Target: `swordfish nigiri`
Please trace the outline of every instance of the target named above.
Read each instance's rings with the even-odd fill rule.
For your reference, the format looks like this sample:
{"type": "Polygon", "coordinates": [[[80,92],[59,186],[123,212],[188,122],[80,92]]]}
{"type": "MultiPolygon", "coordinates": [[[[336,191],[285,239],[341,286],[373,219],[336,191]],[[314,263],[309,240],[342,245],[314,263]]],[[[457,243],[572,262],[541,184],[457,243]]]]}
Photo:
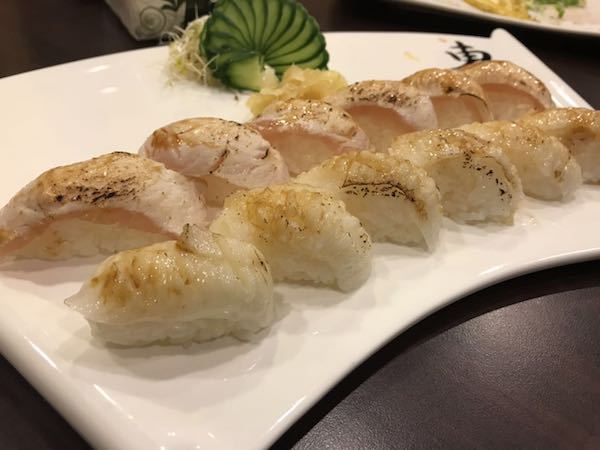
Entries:
{"type": "Polygon", "coordinates": [[[475,123],[462,126],[462,129],[500,148],[516,167],[522,182],[524,194],[545,200],[560,200],[569,198],[582,182],[580,166],[572,156],[569,150],[555,137],[546,135],[536,128],[505,121],[492,121],[484,123],[475,123]]]}
{"type": "Polygon", "coordinates": [[[441,224],[441,214],[440,195],[433,179],[428,176],[424,170],[405,160],[386,153],[364,151],[346,153],[326,161],[320,165],[298,176],[295,182],[314,186],[329,193],[336,198],[343,201],[348,211],[358,218],[374,241],[390,241],[395,243],[423,245],[430,249],[434,247],[438,237],[441,224]]]}
{"type": "Polygon", "coordinates": [[[245,125],[223,119],[208,117],[200,117],[181,120],[165,126],[153,132],[138,151],[140,155],[162,163],[168,168],[189,177],[195,178],[207,202],[220,207],[225,197],[236,190],[262,187],[287,181],[289,177],[287,168],[280,154],[255,130],[245,125]]]}
{"type": "Polygon", "coordinates": [[[457,70],[467,74],[481,86],[486,96],[488,105],[495,120],[515,120],[526,114],[541,111],[555,106],[549,91],[543,82],[532,74],[519,66],[507,61],[491,60],[478,62],[467,65],[457,70]]]}
{"type": "Polygon", "coordinates": [[[115,152],[85,161],[48,170],[20,190],[0,212],[0,257],[15,257],[57,260],[78,256],[91,256],[99,253],[105,254],[175,238],[187,222],[205,226],[207,211],[194,183],[176,172],[168,170],[161,164],[129,153],[115,152]]]}
{"type": "Polygon", "coordinates": [[[84,283],[80,291],[65,301],[68,306],[80,313],[88,320],[93,335],[105,342],[126,346],[137,346],[155,343],[168,344],[181,344],[191,341],[203,341],[228,334],[245,339],[273,322],[275,315],[273,298],[272,279],[268,265],[258,250],[249,244],[209,232],[186,224],[180,238],[118,253],[102,262],[92,277],[84,283]]]}
{"type": "Polygon", "coordinates": [[[288,166],[290,173],[294,175],[310,169],[327,159],[345,152],[368,149],[370,145],[368,137],[348,113],[342,109],[324,102],[316,100],[295,99],[275,103],[266,108],[262,114],[248,124],[259,131],[282,155],[288,166]]]}
{"type": "Polygon", "coordinates": [[[439,128],[434,106],[429,96],[413,87],[400,81],[378,80],[369,80],[355,83],[338,91],[325,99],[326,102],[336,105],[347,111],[365,132],[377,152],[386,152],[395,137],[399,135],[419,130],[439,128]]]}
{"type": "Polygon", "coordinates": [[[336,285],[342,291],[347,292],[358,288],[367,280],[371,269],[371,239],[359,220],[347,211],[343,202],[326,193],[309,186],[297,184],[284,184],[260,189],[236,192],[226,199],[223,211],[211,224],[210,231],[251,243],[263,254],[271,266],[274,280],[306,281],[328,285],[336,285]]]}
{"type": "Polygon", "coordinates": [[[421,167],[434,179],[440,192],[444,214],[456,221],[468,223],[485,222],[496,222],[512,224],[515,211],[522,196],[522,186],[515,167],[501,150],[476,136],[459,129],[433,130],[410,133],[397,138],[390,149],[391,154],[404,158],[421,167]]]}
{"type": "Polygon", "coordinates": [[[489,109],[484,92],[480,85],[465,73],[455,70],[434,68],[419,71],[401,81],[430,95],[437,115],[438,124],[440,128],[451,128],[474,122],[485,122],[493,119],[489,109]]]}
{"type": "Polygon", "coordinates": [[[557,138],[569,149],[581,167],[584,181],[590,183],[600,183],[600,111],[583,108],[557,108],[526,116],[520,119],[519,124],[536,127],[546,134],[557,138]]]}

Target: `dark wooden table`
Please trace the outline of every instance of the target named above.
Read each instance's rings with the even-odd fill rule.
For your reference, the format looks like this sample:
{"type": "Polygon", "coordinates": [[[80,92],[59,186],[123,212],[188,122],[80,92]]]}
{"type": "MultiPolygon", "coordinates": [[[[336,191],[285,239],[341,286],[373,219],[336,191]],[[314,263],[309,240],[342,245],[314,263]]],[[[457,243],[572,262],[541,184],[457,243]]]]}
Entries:
{"type": "MultiPolygon", "coordinates": [[[[434,314],[388,344],[348,376],[277,442],[275,447],[350,449],[389,448],[600,448],[600,261],[592,261],[523,276],[478,292],[434,314]]],[[[150,45],[134,41],[101,0],[3,0],[0,4],[0,77],[70,61],[150,45]]],[[[0,367],[2,389],[0,396],[0,448],[62,449],[86,447],[85,442],[29,385],[3,358],[0,367]]],[[[423,31],[486,35],[496,26],[492,23],[467,19],[371,0],[308,0],[303,2],[326,31],[349,30],[423,31]]],[[[519,28],[508,29],[596,108],[600,108],[600,39],[545,33],[519,28]]]]}

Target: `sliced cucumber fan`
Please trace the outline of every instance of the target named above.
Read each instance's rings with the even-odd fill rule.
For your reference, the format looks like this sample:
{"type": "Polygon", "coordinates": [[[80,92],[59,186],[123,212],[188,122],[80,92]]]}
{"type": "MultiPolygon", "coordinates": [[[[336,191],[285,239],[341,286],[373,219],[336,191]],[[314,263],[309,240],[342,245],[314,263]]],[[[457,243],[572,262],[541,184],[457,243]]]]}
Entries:
{"type": "Polygon", "coordinates": [[[302,5],[293,0],[218,0],[204,27],[201,38],[201,50],[204,54],[215,77],[227,85],[239,89],[260,90],[262,75],[265,65],[272,67],[279,78],[290,65],[316,69],[326,69],[329,57],[325,47],[325,41],[317,23],[308,13],[302,5]]]}

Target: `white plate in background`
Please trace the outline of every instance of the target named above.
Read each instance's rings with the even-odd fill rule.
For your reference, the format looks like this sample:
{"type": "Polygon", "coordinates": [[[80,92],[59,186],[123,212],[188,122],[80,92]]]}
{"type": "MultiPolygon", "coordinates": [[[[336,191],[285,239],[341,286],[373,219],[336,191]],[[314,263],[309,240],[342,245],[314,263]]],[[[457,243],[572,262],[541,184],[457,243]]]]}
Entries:
{"type": "Polygon", "coordinates": [[[587,0],[585,6],[566,8],[563,18],[542,18],[538,21],[521,19],[483,11],[467,3],[463,0],[385,0],[392,3],[404,3],[436,10],[490,20],[502,23],[549,31],[580,35],[600,36],[600,0],[587,0]]]}
{"type": "MultiPolygon", "coordinates": [[[[107,349],[92,340],[85,320],[64,306],[62,300],[77,290],[96,265],[79,260],[60,263],[22,262],[0,271],[0,349],[16,368],[40,391],[93,446],[107,448],[246,449],[267,447],[348,372],[387,341],[427,315],[474,290],[506,278],[542,268],[598,257],[600,253],[597,225],[600,221],[600,188],[585,185],[568,204],[527,200],[518,214],[515,226],[460,226],[446,220],[439,247],[431,254],[393,245],[375,244],[372,276],[363,287],[349,295],[327,289],[287,285],[276,286],[291,310],[282,320],[248,344],[226,338],[187,347],[157,346],[135,349],[107,349]]],[[[134,151],[155,128],[186,116],[211,115],[242,121],[250,117],[242,96],[182,83],[169,84],[163,72],[167,51],[163,47],[100,57],[0,79],[0,118],[3,125],[3,164],[0,182],[0,200],[4,203],[22,186],[47,168],[80,160],[117,149],[134,151]]],[[[496,30],[490,38],[412,33],[332,33],[326,35],[331,58],[330,67],[342,72],[351,81],[370,78],[400,78],[425,67],[453,67],[460,64],[452,55],[459,40],[465,47],[520,64],[546,82],[557,105],[587,105],[571,88],[504,30],[496,30]]]]}

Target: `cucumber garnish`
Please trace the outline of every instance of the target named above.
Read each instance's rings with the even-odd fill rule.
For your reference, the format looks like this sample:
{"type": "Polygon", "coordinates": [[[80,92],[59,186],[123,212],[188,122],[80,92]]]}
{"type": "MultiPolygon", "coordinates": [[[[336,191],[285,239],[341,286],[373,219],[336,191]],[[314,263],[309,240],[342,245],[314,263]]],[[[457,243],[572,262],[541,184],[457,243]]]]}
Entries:
{"type": "Polygon", "coordinates": [[[288,67],[295,64],[305,68],[326,69],[329,57],[325,47],[325,41],[317,23],[308,13],[305,8],[294,0],[218,0],[202,31],[201,41],[201,50],[208,61],[214,76],[226,85],[238,89],[260,90],[262,75],[266,64],[274,69],[277,76],[281,77],[288,67]]]}

